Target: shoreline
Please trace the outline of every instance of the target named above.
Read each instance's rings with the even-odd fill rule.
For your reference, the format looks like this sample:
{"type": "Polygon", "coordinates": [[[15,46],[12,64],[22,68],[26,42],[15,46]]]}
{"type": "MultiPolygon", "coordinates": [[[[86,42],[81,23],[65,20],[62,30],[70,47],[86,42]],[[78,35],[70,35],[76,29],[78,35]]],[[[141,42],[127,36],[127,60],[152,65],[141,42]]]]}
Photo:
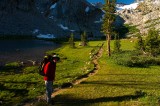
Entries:
{"type": "Polygon", "coordinates": [[[38,62],[40,62],[43,58],[43,57],[46,53],[48,51],[56,49],[62,46],[61,45],[61,44],[56,43],[51,41],[39,40],[36,39],[32,40],[28,40],[24,39],[26,40],[3,40],[3,42],[0,42],[1,46],[0,47],[1,48],[0,53],[0,66],[2,66],[6,64],[6,63],[15,62],[27,62],[28,60],[32,60],[38,62]]]}

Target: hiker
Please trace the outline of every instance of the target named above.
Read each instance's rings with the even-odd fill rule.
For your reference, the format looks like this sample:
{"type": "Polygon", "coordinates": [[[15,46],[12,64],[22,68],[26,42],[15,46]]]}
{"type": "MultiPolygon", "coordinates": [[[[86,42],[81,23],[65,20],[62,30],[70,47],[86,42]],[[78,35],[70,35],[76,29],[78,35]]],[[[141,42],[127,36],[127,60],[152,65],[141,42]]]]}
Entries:
{"type": "Polygon", "coordinates": [[[53,82],[55,79],[56,64],[56,63],[59,59],[60,58],[55,55],[52,56],[50,55],[47,56],[45,56],[45,63],[43,68],[44,74],[44,78],[46,89],[46,99],[47,103],[52,103],[51,98],[51,97],[53,90],[53,82]]]}

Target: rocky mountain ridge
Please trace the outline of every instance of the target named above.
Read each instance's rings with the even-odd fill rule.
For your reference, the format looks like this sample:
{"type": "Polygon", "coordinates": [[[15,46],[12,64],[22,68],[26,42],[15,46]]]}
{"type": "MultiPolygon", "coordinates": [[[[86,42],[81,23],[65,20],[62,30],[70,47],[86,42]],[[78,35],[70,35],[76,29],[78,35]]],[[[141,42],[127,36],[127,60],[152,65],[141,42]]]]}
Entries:
{"type": "Polygon", "coordinates": [[[154,27],[157,29],[160,29],[160,0],[145,0],[144,2],[140,2],[137,8],[135,9],[127,9],[119,11],[118,12],[117,14],[121,16],[125,21],[125,24],[129,24],[132,25],[137,26],[137,27],[140,31],[141,33],[145,33],[147,32],[149,28],[154,27]]]}

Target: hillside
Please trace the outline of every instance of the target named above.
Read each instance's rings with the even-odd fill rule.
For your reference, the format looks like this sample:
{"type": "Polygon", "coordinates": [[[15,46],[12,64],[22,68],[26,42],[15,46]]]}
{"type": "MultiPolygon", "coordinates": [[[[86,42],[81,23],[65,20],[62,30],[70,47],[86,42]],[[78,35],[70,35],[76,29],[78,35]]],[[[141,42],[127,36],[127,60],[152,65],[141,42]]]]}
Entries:
{"type": "Polygon", "coordinates": [[[98,21],[102,18],[102,11],[85,0],[77,0],[79,1],[71,0],[21,0],[1,0],[0,3],[0,24],[1,22],[0,31],[0,35],[15,35],[43,35],[55,37],[64,37],[69,36],[72,32],[76,34],[77,36],[81,34],[85,30],[91,37],[96,36],[100,36],[101,34],[99,30],[101,25],[98,21]]]}
{"type": "MultiPolygon", "coordinates": [[[[82,32],[86,31],[89,38],[95,38],[103,36],[101,32],[101,27],[103,15],[102,7],[102,3],[90,3],[85,0],[76,0],[78,1],[72,0],[22,0],[24,1],[16,0],[1,0],[0,3],[0,36],[18,36],[16,35],[23,36],[33,36],[49,38],[64,37],[69,37],[71,33],[74,33],[75,37],[79,38],[82,32]]],[[[144,0],[137,0],[137,2],[129,5],[126,5],[122,3],[117,4],[117,19],[115,23],[116,27],[120,27],[123,23],[127,24],[136,26],[142,33],[146,33],[148,29],[154,26],[156,29],[160,29],[160,11],[159,13],[160,7],[160,0],[146,0],[142,2],[144,0]]]]}

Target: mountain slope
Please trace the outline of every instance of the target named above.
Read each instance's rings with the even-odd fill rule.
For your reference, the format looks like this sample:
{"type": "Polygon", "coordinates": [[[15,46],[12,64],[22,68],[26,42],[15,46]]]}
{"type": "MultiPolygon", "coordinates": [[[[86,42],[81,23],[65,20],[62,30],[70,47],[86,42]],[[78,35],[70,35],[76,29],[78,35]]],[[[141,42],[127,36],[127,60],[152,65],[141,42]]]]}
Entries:
{"type": "Polygon", "coordinates": [[[1,0],[0,3],[0,23],[1,23],[0,30],[0,35],[32,35],[34,30],[37,29],[38,29],[42,32],[40,33],[54,33],[56,36],[58,33],[60,34],[58,35],[63,35],[63,33],[60,33],[58,32],[61,32],[59,28],[52,22],[41,14],[40,14],[35,5],[36,1],[32,0],[25,0],[21,1],[15,0],[1,0]],[[56,30],[52,30],[55,28],[56,28],[56,30]]]}
{"type": "Polygon", "coordinates": [[[103,14],[101,10],[95,7],[85,0],[77,0],[79,1],[71,0],[65,0],[67,1],[60,0],[60,1],[56,3],[51,6],[52,7],[50,11],[50,13],[48,17],[53,17],[53,19],[57,24],[58,23],[59,26],[63,26],[69,29],[65,29],[76,33],[77,33],[78,30],[78,33],[83,33],[81,32],[85,31],[92,36],[92,34],[95,35],[100,35],[100,34],[97,30],[99,29],[100,31],[100,24],[96,23],[93,22],[97,20],[98,20],[102,17],[102,13],[103,14]],[[55,19],[56,17],[56,20],[54,20],[55,19]]]}
{"type": "Polygon", "coordinates": [[[95,23],[95,21],[101,20],[103,12],[85,0],[77,0],[79,1],[71,0],[20,0],[1,0],[0,3],[0,35],[42,35],[49,34],[54,36],[55,37],[60,37],[69,36],[71,32],[72,33],[73,33],[77,36],[78,36],[84,31],[86,31],[91,37],[95,36],[99,36],[103,35],[100,32],[101,23],[95,23]]]}
{"type": "Polygon", "coordinates": [[[145,33],[147,32],[149,28],[155,27],[156,29],[160,29],[160,11],[159,13],[160,7],[160,0],[154,0],[148,1],[150,0],[146,0],[143,2],[139,3],[136,9],[125,9],[120,11],[119,10],[117,14],[121,16],[125,21],[126,24],[135,25],[136,25],[139,30],[140,28],[141,33],[145,33]]]}

